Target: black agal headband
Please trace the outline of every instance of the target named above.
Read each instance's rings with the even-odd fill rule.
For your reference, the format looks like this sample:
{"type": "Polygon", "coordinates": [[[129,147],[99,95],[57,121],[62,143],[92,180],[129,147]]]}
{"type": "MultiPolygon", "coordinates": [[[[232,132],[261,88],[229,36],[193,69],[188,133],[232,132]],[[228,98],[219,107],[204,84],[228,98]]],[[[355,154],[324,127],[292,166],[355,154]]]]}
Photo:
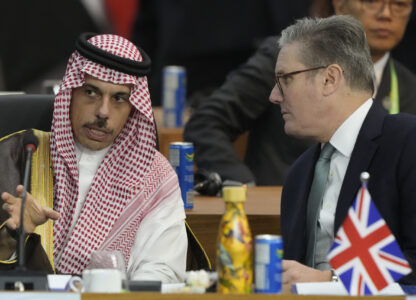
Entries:
{"type": "Polygon", "coordinates": [[[81,34],[78,38],[75,43],[75,47],[78,52],[83,56],[88,59],[92,61],[100,64],[104,66],[127,74],[141,77],[149,74],[150,72],[151,61],[149,57],[142,49],[138,48],[140,53],[142,57],[142,61],[137,61],[125,58],[115,55],[95,46],[87,40],[97,34],[87,32],[81,34]]]}

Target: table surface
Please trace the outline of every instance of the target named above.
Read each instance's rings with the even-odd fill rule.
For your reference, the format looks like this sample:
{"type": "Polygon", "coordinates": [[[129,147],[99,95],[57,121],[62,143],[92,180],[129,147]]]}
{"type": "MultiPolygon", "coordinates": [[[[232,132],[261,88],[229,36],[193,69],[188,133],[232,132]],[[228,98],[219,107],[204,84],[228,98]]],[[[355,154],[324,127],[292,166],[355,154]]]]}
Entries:
{"type": "MultiPolygon", "coordinates": [[[[247,187],[247,197],[244,208],[247,215],[280,215],[280,202],[282,187],[280,186],[260,186],[256,187],[247,187]]],[[[194,199],[194,208],[186,211],[186,215],[199,215],[203,214],[220,215],[224,214],[225,207],[224,200],[220,197],[214,197],[197,195],[194,199]]]]}
{"type": "MultiPolygon", "coordinates": [[[[201,300],[270,300],[274,299],[279,300],[318,300],[322,299],[327,300],[381,300],[405,300],[406,296],[363,296],[359,297],[351,296],[323,296],[317,295],[313,296],[305,295],[279,294],[281,295],[248,294],[246,295],[224,295],[215,293],[199,294],[166,294],[142,292],[112,294],[90,293],[84,293],[80,294],[61,292],[52,292],[49,296],[55,296],[52,298],[57,300],[62,299],[101,300],[167,300],[194,300],[192,299],[201,300]]],[[[44,299],[49,293],[41,292],[26,292],[22,293],[16,292],[3,292],[2,295],[8,297],[4,299],[44,299]]],[[[51,297],[47,297],[45,299],[51,299],[51,297]]]]}
{"type": "Polygon", "coordinates": [[[364,296],[360,297],[346,296],[319,296],[297,295],[286,294],[280,295],[265,295],[259,294],[237,295],[223,295],[214,293],[200,294],[169,294],[147,293],[136,293],[114,294],[92,294],[84,293],[81,298],[83,300],[110,300],[114,299],[121,300],[133,300],[138,299],[142,300],[144,299],[155,300],[159,299],[166,300],[198,299],[205,300],[252,300],[269,300],[273,299],[280,300],[318,300],[322,299],[329,300],[349,300],[353,299],[378,300],[405,300],[406,296],[377,296],[375,299],[374,296],[364,296]]]}

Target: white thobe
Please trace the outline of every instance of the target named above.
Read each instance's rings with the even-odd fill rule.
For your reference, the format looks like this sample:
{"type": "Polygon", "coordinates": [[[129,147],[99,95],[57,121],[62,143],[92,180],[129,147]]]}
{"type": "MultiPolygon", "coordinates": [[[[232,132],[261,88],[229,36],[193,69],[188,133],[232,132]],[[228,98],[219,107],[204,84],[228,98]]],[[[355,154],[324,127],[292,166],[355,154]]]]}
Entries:
{"type": "MultiPolygon", "coordinates": [[[[159,280],[165,283],[183,282],[186,268],[187,239],[186,230],[184,223],[185,215],[179,187],[175,192],[149,213],[141,222],[135,237],[127,267],[127,274],[129,279],[136,280],[159,280]]],[[[109,149],[109,148],[98,151],[92,151],[76,143],[76,151],[79,173],[79,194],[73,221],[70,232],[72,232],[79,216],[84,202],[90,186],[99,166],[109,149]]]]}

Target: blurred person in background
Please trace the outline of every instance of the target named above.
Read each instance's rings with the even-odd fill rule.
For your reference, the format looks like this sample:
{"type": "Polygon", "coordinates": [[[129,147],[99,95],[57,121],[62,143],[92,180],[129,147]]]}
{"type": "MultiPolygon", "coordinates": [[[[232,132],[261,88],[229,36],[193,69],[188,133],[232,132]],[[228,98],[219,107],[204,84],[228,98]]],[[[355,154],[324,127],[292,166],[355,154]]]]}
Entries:
{"type": "Polygon", "coordinates": [[[66,0],[56,1],[52,0],[32,1],[16,0],[14,1],[0,1],[0,91],[23,91],[27,93],[43,93],[52,91],[45,89],[54,84],[58,84],[64,73],[67,60],[73,48],[72,42],[81,32],[114,33],[130,39],[133,19],[139,10],[139,0],[66,0]],[[50,80],[49,84],[46,80],[50,80]]]}
{"type": "Polygon", "coordinates": [[[50,0],[36,1],[0,1],[0,53],[1,67],[0,71],[3,75],[3,90],[10,91],[23,91],[31,93],[42,93],[42,81],[46,79],[61,79],[65,71],[66,62],[73,48],[73,42],[80,33],[85,31],[98,32],[98,27],[81,2],[69,0],[57,1],[50,0]]]}
{"type": "Polygon", "coordinates": [[[158,106],[162,105],[161,91],[162,87],[162,70],[165,65],[176,65],[185,66],[187,73],[187,102],[195,108],[215,89],[223,83],[228,73],[245,61],[258,47],[260,43],[265,37],[277,34],[295,19],[306,15],[308,6],[309,0],[278,1],[272,0],[204,0],[200,1],[188,0],[175,1],[167,0],[141,0],[139,12],[133,33],[132,40],[148,52],[153,62],[152,73],[149,77],[149,85],[153,106],[158,106]]]}

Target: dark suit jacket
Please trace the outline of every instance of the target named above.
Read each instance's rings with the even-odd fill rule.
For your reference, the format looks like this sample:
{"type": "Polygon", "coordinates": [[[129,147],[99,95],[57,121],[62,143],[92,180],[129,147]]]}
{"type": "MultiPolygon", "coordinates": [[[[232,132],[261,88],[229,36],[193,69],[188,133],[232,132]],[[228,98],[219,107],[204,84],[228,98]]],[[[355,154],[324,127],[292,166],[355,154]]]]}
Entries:
{"type": "MultiPolygon", "coordinates": [[[[374,103],[366,117],[358,136],[342,185],[336,209],[334,228],[335,233],[339,229],[360,187],[360,173],[366,171],[370,173],[368,188],[374,202],[380,213],[395,236],[413,270],[412,274],[402,278],[401,283],[416,283],[416,235],[415,231],[416,227],[416,117],[407,114],[389,115],[383,110],[379,104],[374,103]]],[[[305,264],[306,241],[305,236],[305,227],[307,200],[313,176],[315,163],[319,155],[320,149],[319,144],[312,147],[299,157],[290,170],[282,192],[281,213],[281,228],[284,244],[284,259],[293,259],[305,264]]]]}

